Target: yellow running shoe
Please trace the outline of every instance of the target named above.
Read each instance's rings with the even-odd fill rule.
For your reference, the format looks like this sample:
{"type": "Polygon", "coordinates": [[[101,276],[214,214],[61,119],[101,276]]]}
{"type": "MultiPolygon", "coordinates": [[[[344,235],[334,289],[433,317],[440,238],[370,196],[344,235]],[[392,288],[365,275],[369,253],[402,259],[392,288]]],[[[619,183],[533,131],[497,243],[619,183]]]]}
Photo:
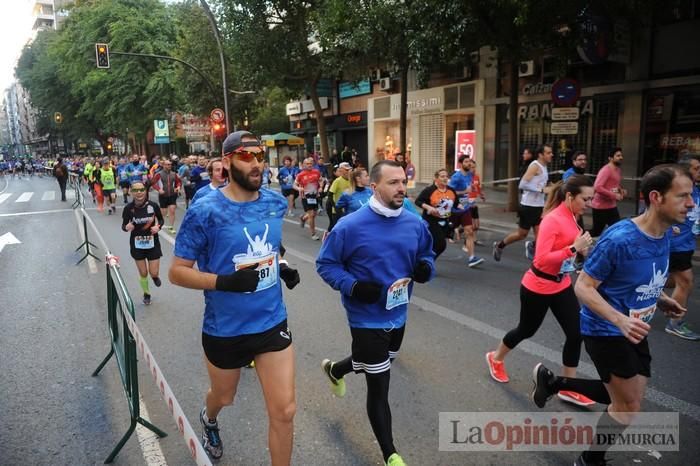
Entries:
{"type": "Polygon", "coordinates": [[[330,383],[332,391],[337,397],[341,398],[345,396],[346,388],[344,378],[336,379],[331,373],[331,369],[334,363],[328,359],[324,359],[321,364],[321,367],[324,373],[327,377],[330,383]]]}
{"type": "Polygon", "coordinates": [[[399,454],[397,453],[393,453],[388,459],[386,465],[389,466],[406,466],[406,464],[399,454]]]}

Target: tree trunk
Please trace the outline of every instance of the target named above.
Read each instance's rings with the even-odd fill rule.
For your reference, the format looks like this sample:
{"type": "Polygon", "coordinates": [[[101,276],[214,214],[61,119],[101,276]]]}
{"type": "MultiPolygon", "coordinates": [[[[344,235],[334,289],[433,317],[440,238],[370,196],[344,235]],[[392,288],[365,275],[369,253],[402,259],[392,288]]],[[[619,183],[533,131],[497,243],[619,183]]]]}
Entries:
{"type": "Polygon", "coordinates": [[[326,162],[330,160],[330,153],[326,134],[325,117],[321,106],[317,88],[319,78],[315,77],[310,84],[310,89],[311,99],[313,103],[316,117],[317,127],[321,148],[321,154],[326,162]]]}
{"type": "Polygon", "coordinates": [[[400,151],[406,157],[407,139],[406,135],[407,131],[407,102],[408,66],[403,64],[400,71],[400,83],[401,87],[400,98],[400,139],[399,143],[400,151]]]}
{"type": "MultiPolygon", "coordinates": [[[[508,133],[509,140],[508,161],[508,178],[512,178],[517,177],[518,173],[519,158],[518,149],[518,89],[519,79],[518,75],[519,69],[519,60],[510,60],[509,120],[508,133]]],[[[512,181],[508,183],[507,201],[507,209],[510,211],[516,211],[518,207],[518,181],[512,181]]]]}

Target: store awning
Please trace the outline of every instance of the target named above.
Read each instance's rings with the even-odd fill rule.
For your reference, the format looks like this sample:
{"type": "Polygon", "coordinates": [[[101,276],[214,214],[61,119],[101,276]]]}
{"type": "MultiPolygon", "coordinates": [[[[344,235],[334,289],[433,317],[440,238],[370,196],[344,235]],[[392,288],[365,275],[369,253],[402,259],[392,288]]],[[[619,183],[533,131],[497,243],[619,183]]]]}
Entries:
{"type": "Polygon", "coordinates": [[[265,135],[261,137],[262,141],[269,147],[273,147],[277,145],[303,145],[304,141],[303,139],[287,133],[281,132],[273,135],[265,135]]]}

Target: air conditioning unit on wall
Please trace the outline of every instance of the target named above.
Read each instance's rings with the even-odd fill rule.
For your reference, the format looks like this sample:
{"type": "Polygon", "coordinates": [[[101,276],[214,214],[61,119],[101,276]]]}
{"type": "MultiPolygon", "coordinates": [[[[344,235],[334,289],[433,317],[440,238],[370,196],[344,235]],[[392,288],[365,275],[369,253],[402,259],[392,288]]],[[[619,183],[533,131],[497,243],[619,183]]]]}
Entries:
{"type": "Polygon", "coordinates": [[[385,91],[387,91],[391,90],[392,85],[391,80],[391,78],[387,77],[385,78],[381,78],[379,82],[380,84],[380,90],[385,91]]]}
{"type": "Polygon", "coordinates": [[[372,69],[370,73],[370,79],[373,81],[377,81],[381,80],[381,73],[382,75],[381,69],[372,69]]]}
{"type": "Polygon", "coordinates": [[[526,61],[520,62],[519,69],[519,77],[524,77],[533,76],[535,71],[535,67],[533,59],[529,61],[526,61]]]}

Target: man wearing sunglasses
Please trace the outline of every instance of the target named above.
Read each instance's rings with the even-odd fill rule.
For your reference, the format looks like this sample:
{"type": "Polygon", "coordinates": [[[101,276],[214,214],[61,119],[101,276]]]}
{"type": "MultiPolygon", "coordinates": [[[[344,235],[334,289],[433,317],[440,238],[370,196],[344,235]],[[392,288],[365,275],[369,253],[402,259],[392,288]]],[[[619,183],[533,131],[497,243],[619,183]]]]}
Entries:
{"type": "Polygon", "coordinates": [[[290,464],[293,441],[293,419],[295,414],[294,359],[291,334],[287,326],[287,315],[282,295],[281,279],[290,290],[300,282],[299,274],[280,258],[284,250],[281,243],[282,225],[287,208],[286,199],[277,192],[261,188],[264,149],[254,135],[246,131],[239,131],[228,135],[223,144],[223,164],[229,175],[229,185],[215,190],[198,200],[195,207],[187,211],[176,240],[174,255],[169,275],[172,283],[183,287],[204,290],[205,304],[202,339],[210,385],[200,417],[203,429],[202,444],[213,460],[221,458],[223,451],[217,416],[224,406],[232,404],[236,394],[241,368],[253,361],[265,397],[269,419],[269,447],[272,465],[290,464]]]}

